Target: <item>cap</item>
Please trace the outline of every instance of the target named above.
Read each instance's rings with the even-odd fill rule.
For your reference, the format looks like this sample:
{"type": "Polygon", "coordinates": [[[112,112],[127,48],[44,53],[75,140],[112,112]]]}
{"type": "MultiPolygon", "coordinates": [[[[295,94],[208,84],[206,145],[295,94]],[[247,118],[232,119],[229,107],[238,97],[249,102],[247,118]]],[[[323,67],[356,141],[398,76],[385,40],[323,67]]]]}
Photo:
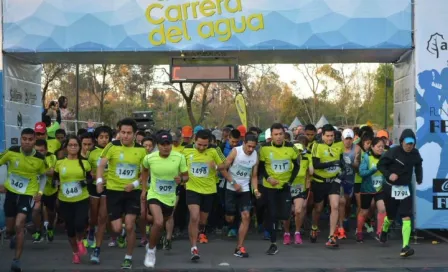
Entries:
{"type": "Polygon", "coordinates": [[[194,128],[194,134],[195,134],[199,131],[204,129],[202,126],[198,125],[194,128]]]}
{"type": "Polygon", "coordinates": [[[411,137],[406,137],[404,140],[405,143],[408,144],[415,144],[415,139],[411,137]]]}
{"type": "Polygon", "coordinates": [[[237,127],[237,129],[240,133],[241,137],[245,137],[245,136],[247,132],[247,130],[245,126],[243,125],[241,125],[237,127]]]}
{"type": "Polygon", "coordinates": [[[350,138],[354,139],[354,133],[352,129],[344,129],[342,133],[342,139],[350,138]]]}
{"type": "Polygon", "coordinates": [[[172,144],[173,140],[171,134],[168,132],[165,131],[158,134],[157,133],[156,140],[158,144],[160,144],[169,143],[167,144],[172,144]]]}
{"type": "Polygon", "coordinates": [[[43,134],[47,132],[46,128],[46,124],[43,122],[37,122],[35,125],[35,133],[43,133],[43,134]]]}
{"type": "Polygon", "coordinates": [[[271,135],[271,131],[269,127],[265,132],[265,139],[267,140],[272,138],[271,135]]]}
{"type": "Polygon", "coordinates": [[[377,132],[377,137],[381,138],[384,137],[387,139],[389,139],[389,133],[385,130],[381,130],[377,132]]]}
{"type": "Polygon", "coordinates": [[[184,126],[182,129],[182,133],[181,131],[182,137],[192,137],[193,135],[193,128],[190,126],[184,126]]]}
{"type": "Polygon", "coordinates": [[[171,132],[170,135],[171,133],[172,141],[175,142],[179,142],[182,136],[180,132],[171,132]]]}
{"type": "Polygon", "coordinates": [[[215,136],[217,141],[221,141],[222,139],[222,131],[221,131],[217,129],[213,131],[212,130],[212,135],[213,135],[215,136]]]}

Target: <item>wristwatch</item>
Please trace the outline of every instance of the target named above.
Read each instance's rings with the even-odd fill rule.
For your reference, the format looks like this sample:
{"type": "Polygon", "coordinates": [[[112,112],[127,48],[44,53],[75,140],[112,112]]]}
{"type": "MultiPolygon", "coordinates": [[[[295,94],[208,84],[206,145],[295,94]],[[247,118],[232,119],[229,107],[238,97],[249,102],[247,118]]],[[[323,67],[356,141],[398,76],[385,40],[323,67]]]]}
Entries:
{"type": "Polygon", "coordinates": [[[235,184],[235,181],[232,180],[230,183],[232,186],[235,184]]]}

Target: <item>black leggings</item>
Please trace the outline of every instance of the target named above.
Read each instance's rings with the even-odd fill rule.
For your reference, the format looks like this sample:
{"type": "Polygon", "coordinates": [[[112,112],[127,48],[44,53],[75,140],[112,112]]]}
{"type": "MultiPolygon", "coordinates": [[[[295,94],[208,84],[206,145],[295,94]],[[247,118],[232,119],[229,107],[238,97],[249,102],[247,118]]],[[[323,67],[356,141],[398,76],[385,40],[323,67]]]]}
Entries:
{"type": "Polygon", "coordinates": [[[77,202],[69,202],[59,201],[59,213],[65,221],[65,226],[67,233],[68,238],[72,238],[76,236],[76,234],[80,234],[84,233],[86,227],[86,223],[88,219],[89,211],[89,199],[85,199],[77,202]]]}
{"type": "Polygon", "coordinates": [[[264,203],[267,207],[265,209],[267,213],[264,219],[266,228],[270,233],[271,238],[270,239],[271,243],[275,243],[277,238],[276,231],[276,225],[279,220],[288,220],[291,214],[291,195],[289,186],[282,189],[278,189],[264,188],[264,203]]]}

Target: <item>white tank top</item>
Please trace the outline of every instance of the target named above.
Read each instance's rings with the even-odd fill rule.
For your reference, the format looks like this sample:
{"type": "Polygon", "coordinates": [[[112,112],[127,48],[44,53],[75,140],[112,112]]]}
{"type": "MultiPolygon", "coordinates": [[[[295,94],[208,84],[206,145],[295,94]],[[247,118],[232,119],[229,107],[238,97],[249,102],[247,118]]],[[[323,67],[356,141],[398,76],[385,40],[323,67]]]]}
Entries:
{"type": "MultiPolygon", "coordinates": [[[[257,152],[255,151],[249,156],[244,153],[243,146],[238,146],[236,149],[237,154],[229,171],[234,181],[242,187],[242,191],[245,192],[251,191],[249,186],[251,179],[252,170],[256,163],[257,159],[257,152]]],[[[227,189],[235,191],[234,186],[227,182],[227,189]]]]}

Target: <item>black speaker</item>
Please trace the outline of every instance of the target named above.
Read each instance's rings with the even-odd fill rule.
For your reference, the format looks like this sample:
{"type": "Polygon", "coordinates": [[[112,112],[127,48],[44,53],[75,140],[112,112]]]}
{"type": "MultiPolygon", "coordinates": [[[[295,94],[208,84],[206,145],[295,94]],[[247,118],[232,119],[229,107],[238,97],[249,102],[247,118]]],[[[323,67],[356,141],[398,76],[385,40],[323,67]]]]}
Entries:
{"type": "Polygon", "coordinates": [[[133,112],[133,118],[136,119],[153,119],[153,112],[151,111],[135,111],[137,112],[133,112]]]}
{"type": "Polygon", "coordinates": [[[135,119],[136,123],[137,121],[137,126],[138,130],[144,130],[153,128],[155,124],[154,120],[150,119],[135,119]]]}

